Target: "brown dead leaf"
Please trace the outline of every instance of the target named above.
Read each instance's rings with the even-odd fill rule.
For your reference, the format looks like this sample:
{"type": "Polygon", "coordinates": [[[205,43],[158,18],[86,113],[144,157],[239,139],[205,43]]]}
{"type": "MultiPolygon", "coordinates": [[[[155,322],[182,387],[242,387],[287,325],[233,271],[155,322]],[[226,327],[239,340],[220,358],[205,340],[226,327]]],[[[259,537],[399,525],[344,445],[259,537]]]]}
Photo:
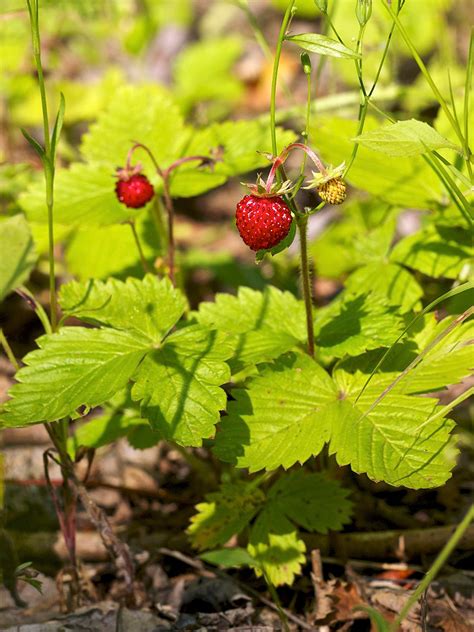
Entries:
{"type": "Polygon", "coordinates": [[[469,632],[473,629],[463,616],[452,606],[444,600],[440,599],[430,603],[428,609],[428,620],[430,625],[443,631],[444,632],[469,632]]]}
{"type": "Polygon", "coordinates": [[[319,581],[316,587],[317,602],[316,603],[316,623],[323,625],[328,625],[335,622],[345,622],[369,617],[365,612],[354,611],[355,606],[368,605],[362,596],[359,589],[355,583],[346,583],[338,579],[334,579],[323,583],[319,581]]]}

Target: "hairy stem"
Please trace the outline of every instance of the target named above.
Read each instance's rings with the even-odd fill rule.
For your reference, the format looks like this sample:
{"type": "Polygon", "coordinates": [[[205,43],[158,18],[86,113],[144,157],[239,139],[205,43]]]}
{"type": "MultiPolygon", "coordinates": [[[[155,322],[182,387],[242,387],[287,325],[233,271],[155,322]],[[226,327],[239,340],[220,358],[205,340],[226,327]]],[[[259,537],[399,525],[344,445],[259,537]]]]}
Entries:
{"type": "Polygon", "coordinates": [[[34,59],[37,73],[42,109],[45,159],[43,163],[45,175],[48,228],[49,285],[50,295],[51,329],[56,332],[58,317],[55,272],[54,241],[54,219],[53,215],[54,197],[54,179],[55,169],[54,165],[55,157],[51,149],[51,145],[47,98],[41,58],[41,44],[39,26],[39,11],[38,0],[26,0],[29,12],[34,59]]]}
{"type": "Polygon", "coordinates": [[[307,244],[307,224],[308,218],[304,215],[299,215],[296,219],[299,232],[300,242],[300,254],[303,296],[305,305],[307,333],[307,342],[308,354],[314,358],[315,347],[314,342],[314,333],[311,284],[307,244]]]}

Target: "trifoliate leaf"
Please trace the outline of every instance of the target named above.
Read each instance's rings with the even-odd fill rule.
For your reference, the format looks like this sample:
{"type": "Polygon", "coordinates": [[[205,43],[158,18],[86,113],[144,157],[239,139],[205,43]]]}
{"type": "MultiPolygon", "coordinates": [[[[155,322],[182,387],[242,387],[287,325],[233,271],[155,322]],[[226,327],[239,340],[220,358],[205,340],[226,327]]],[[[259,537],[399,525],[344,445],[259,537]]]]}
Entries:
{"type": "Polygon", "coordinates": [[[169,279],[158,280],[156,276],[149,274],[142,280],[129,278],[125,283],[112,278],[107,281],[91,280],[87,282],[71,282],[61,287],[60,303],[66,315],[73,315],[87,322],[141,334],[149,342],[159,343],[182,316],[187,304],[184,295],[173,287],[169,279]]]}
{"type": "Polygon", "coordinates": [[[36,261],[37,257],[30,229],[23,215],[16,215],[0,222],[0,250],[1,254],[0,263],[0,302],[8,294],[28,279],[30,273],[36,261]]]}
{"type": "Polygon", "coordinates": [[[343,400],[339,416],[333,421],[330,449],[340,465],[350,465],[355,472],[367,474],[371,479],[417,489],[435,487],[443,484],[448,479],[455,460],[456,452],[451,434],[454,424],[451,420],[438,418],[427,424],[427,420],[437,411],[436,400],[406,395],[394,388],[376,403],[379,398],[392,381],[391,375],[376,374],[356,403],[357,396],[366,382],[367,376],[357,372],[352,376],[339,369],[334,375],[343,400]]]}
{"type": "Polygon", "coordinates": [[[273,511],[277,511],[294,523],[310,531],[316,531],[320,533],[326,533],[330,530],[340,530],[350,519],[352,503],[347,499],[348,493],[338,482],[327,479],[324,475],[317,473],[306,474],[302,469],[284,475],[273,485],[267,496],[267,504],[271,504],[273,511]]]}
{"type": "Polygon", "coordinates": [[[443,148],[448,148],[455,149],[456,147],[452,142],[442,136],[432,127],[426,123],[415,119],[411,119],[380,127],[364,133],[352,139],[360,144],[372,150],[397,157],[414,156],[423,154],[430,150],[435,150],[443,148]]]}
{"type": "Polygon", "coordinates": [[[261,512],[252,529],[249,544],[247,549],[249,553],[255,560],[255,570],[257,575],[265,575],[267,581],[276,586],[284,584],[292,584],[296,575],[300,574],[302,565],[306,562],[305,554],[306,546],[302,540],[298,538],[297,532],[291,523],[279,514],[277,510],[270,505],[261,512]]]}
{"type": "Polygon", "coordinates": [[[357,293],[362,288],[369,289],[372,296],[379,296],[390,305],[398,305],[402,313],[416,309],[420,306],[420,300],[423,295],[423,290],[414,277],[400,265],[381,261],[364,265],[353,272],[345,281],[345,286],[349,293],[357,293]]]}
{"type": "Polygon", "coordinates": [[[196,508],[198,512],[191,519],[191,523],[187,530],[193,544],[200,549],[210,548],[224,544],[233,536],[239,534],[250,522],[265,503],[265,495],[260,489],[251,483],[237,482],[239,483],[223,483],[219,491],[206,495],[206,502],[198,504],[196,508]]]}
{"type": "Polygon", "coordinates": [[[5,412],[1,414],[1,425],[9,427],[17,427],[39,422],[50,422],[69,415],[74,415],[80,407],[91,408],[104,402],[125,386],[139,364],[148,349],[142,337],[130,333],[104,329],[88,329],[80,327],[64,327],[57,333],[40,337],[37,342],[40,349],[31,352],[24,358],[25,366],[15,375],[18,382],[8,391],[12,398],[4,406],[5,412]]]}
{"type": "Polygon", "coordinates": [[[280,466],[288,468],[298,461],[303,464],[310,456],[318,454],[329,437],[334,416],[338,414],[337,391],[335,385],[324,369],[308,356],[288,354],[271,365],[258,377],[251,381],[248,390],[237,389],[232,392],[237,401],[229,402],[227,416],[223,418],[220,431],[216,436],[215,454],[223,460],[247,468],[252,472],[262,469],[272,470],[280,466]]]}
{"type": "Polygon", "coordinates": [[[458,228],[431,226],[424,229],[402,239],[394,248],[390,256],[390,260],[418,270],[424,274],[435,278],[442,277],[456,279],[462,269],[469,261],[473,254],[472,245],[472,239],[469,231],[458,228]]]}
{"type": "Polygon", "coordinates": [[[225,361],[233,354],[235,342],[229,335],[195,326],[178,331],[170,335],[161,347],[148,354],[137,373],[132,391],[132,399],[141,401],[142,416],[148,420],[155,431],[159,432],[162,437],[186,446],[201,446],[203,438],[208,438],[214,434],[214,426],[219,420],[219,411],[226,408],[226,393],[220,387],[231,379],[229,368],[225,361]]]}
{"type": "Polygon", "coordinates": [[[346,355],[357,355],[364,351],[390,345],[395,341],[404,328],[404,323],[396,308],[388,305],[380,295],[365,295],[355,296],[346,294],[335,300],[328,306],[316,312],[315,325],[316,344],[325,355],[340,357],[346,355]]]}
{"type": "Polygon", "coordinates": [[[304,341],[306,336],[304,304],[291,294],[270,286],[261,292],[244,287],[239,288],[238,297],[226,294],[217,294],[214,302],[202,302],[196,315],[198,322],[206,326],[238,336],[235,354],[231,361],[231,366],[234,370],[253,364],[272,360],[304,341]]]}

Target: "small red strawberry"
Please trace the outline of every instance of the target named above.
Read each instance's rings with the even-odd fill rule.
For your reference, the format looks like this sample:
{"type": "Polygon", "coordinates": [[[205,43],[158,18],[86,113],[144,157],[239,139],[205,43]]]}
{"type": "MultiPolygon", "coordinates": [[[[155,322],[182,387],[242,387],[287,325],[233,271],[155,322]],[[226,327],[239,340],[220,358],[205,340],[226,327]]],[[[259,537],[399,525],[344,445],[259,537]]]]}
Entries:
{"type": "Polygon", "coordinates": [[[119,202],[130,208],[140,208],[146,205],[154,196],[154,190],[152,185],[146,176],[141,172],[141,168],[138,164],[135,168],[126,168],[117,170],[118,180],[115,187],[115,191],[119,202]]]}
{"type": "Polygon", "coordinates": [[[236,224],[239,232],[245,244],[255,251],[272,248],[278,244],[288,235],[292,221],[291,211],[280,196],[269,196],[265,197],[254,195],[247,195],[237,204],[236,215],[236,224]]]}

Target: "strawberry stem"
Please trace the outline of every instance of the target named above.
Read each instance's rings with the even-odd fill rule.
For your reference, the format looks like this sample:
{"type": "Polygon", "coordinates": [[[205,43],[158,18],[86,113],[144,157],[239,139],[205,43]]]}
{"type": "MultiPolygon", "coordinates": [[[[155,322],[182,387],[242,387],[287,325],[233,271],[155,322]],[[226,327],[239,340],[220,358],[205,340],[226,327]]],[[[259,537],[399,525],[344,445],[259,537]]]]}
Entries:
{"type": "Polygon", "coordinates": [[[267,193],[270,193],[278,169],[284,164],[290,153],[296,149],[301,149],[315,164],[321,174],[326,175],[327,171],[322,162],[314,151],[305,144],[296,142],[291,144],[284,149],[282,151],[274,160],[273,164],[266,182],[265,188],[267,193]]]}
{"type": "Polygon", "coordinates": [[[309,266],[307,239],[307,228],[308,216],[304,215],[298,215],[296,219],[300,240],[301,273],[302,281],[303,297],[305,305],[307,333],[307,344],[308,354],[313,358],[315,353],[314,330],[313,318],[312,297],[311,282],[309,266]]]}

